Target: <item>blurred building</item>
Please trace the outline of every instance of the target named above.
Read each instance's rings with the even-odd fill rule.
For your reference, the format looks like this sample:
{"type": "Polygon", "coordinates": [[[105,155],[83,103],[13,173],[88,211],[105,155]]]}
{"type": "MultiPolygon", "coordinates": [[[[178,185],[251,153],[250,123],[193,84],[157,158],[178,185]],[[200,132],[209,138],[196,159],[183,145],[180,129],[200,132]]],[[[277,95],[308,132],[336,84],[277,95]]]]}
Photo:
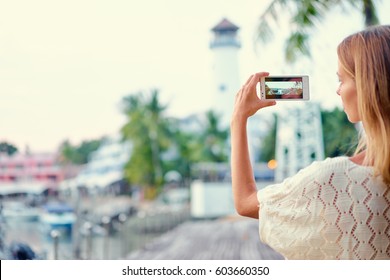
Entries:
{"type": "MultiPolygon", "coordinates": [[[[211,109],[217,112],[221,117],[221,125],[224,127],[229,127],[234,105],[235,97],[236,93],[240,90],[242,83],[240,75],[239,58],[239,52],[241,45],[239,34],[239,27],[224,17],[218,24],[211,29],[213,35],[210,44],[210,48],[213,54],[213,65],[212,65],[214,76],[214,100],[211,109]]],[[[270,119],[263,117],[260,122],[259,117],[257,114],[248,119],[248,141],[251,160],[253,164],[259,161],[261,151],[260,140],[268,131],[264,125],[259,125],[270,119]]],[[[230,138],[227,142],[228,151],[230,149],[230,138]]]]}
{"type": "Polygon", "coordinates": [[[90,192],[96,192],[107,191],[110,187],[115,192],[119,192],[124,179],[123,168],[130,158],[132,146],[129,142],[123,141],[118,135],[109,137],[104,140],[96,151],[92,153],[88,162],[75,178],[64,180],[61,184],[61,190],[67,190],[74,191],[80,188],[84,189],[90,192]]]}
{"type": "Polygon", "coordinates": [[[214,110],[222,115],[222,124],[227,127],[230,123],[230,119],[233,109],[235,95],[241,85],[239,70],[239,63],[238,54],[241,44],[238,35],[239,27],[234,24],[226,18],[224,18],[215,26],[211,29],[213,37],[210,43],[210,48],[213,53],[214,62],[212,66],[214,75],[214,93],[213,111],[214,110]]]}
{"type": "Polygon", "coordinates": [[[27,181],[32,181],[57,184],[64,178],[64,173],[61,169],[58,163],[58,158],[56,154],[47,153],[43,154],[24,154],[18,153],[11,156],[0,154],[0,183],[5,183],[27,181]]]}
{"type": "Polygon", "coordinates": [[[308,166],[314,161],[324,160],[324,149],[322,127],[321,116],[319,104],[314,102],[304,103],[295,106],[291,106],[285,110],[278,113],[277,120],[276,153],[277,167],[275,173],[275,181],[279,182],[288,177],[295,175],[301,169],[308,166]]]}
{"type": "Polygon", "coordinates": [[[64,179],[64,172],[59,164],[57,155],[53,153],[32,154],[28,153],[24,154],[20,153],[15,154],[10,156],[5,154],[0,154],[0,194],[5,194],[29,192],[42,192],[47,189],[56,189],[61,181],[64,179]]]}
{"type": "MultiPolygon", "coordinates": [[[[230,125],[230,121],[234,106],[235,96],[242,84],[240,77],[240,71],[238,53],[241,47],[241,43],[238,36],[239,27],[224,17],[211,31],[213,36],[210,45],[214,60],[212,65],[214,74],[214,100],[211,109],[221,116],[221,126],[228,128],[230,125]]],[[[236,213],[234,206],[231,188],[230,167],[229,161],[224,163],[200,163],[194,166],[194,172],[196,180],[191,184],[191,216],[194,218],[214,218],[236,213]]],[[[269,169],[266,164],[259,163],[260,148],[261,138],[269,131],[264,131],[264,125],[259,125],[264,122],[264,117],[261,123],[256,116],[252,116],[248,122],[248,139],[251,159],[254,169],[256,180],[268,181],[273,180],[274,175],[273,170],[269,169]]],[[[230,154],[230,138],[225,141],[228,152],[230,154]]]]}

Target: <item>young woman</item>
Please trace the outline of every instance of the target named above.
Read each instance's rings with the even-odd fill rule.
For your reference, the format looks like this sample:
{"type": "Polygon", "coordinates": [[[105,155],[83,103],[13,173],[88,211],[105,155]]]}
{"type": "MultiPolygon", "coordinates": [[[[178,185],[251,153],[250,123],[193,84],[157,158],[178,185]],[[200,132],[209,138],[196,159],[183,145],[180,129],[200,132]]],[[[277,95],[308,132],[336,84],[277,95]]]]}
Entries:
{"type": "Polygon", "coordinates": [[[337,93],[340,97],[346,114],[352,123],[361,122],[365,132],[361,139],[354,157],[343,157],[329,158],[320,162],[315,162],[279,184],[272,185],[258,191],[255,183],[248,150],[246,125],[247,119],[260,109],[275,105],[275,101],[260,100],[256,94],[256,86],[262,77],[269,73],[263,72],[252,75],[237,94],[231,124],[231,160],[233,193],[237,212],[241,215],[259,219],[260,239],[289,259],[390,259],[390,26],[375,26],[352,35],[343,40],[338,47],[338,73],[340,83],[337,93]]]}

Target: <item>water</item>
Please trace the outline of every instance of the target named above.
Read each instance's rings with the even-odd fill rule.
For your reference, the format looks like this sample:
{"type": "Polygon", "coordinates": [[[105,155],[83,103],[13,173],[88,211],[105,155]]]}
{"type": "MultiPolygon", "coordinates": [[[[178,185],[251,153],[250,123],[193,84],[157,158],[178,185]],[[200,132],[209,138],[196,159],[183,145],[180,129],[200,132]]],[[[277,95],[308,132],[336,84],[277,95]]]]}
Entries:
{"type": "Polygon", "coordinates": [[[162,210],[153,213],[142,212],[129,218],[124,223],[114,222],[111,225],[110,235],[107,236],[105,229],[95,225],[91,235],[84,229],[85,223],[82,223],[78,231],[68,232],[61,232],[58,239],[58,250],[56,255],[55,241],[51,236],[49,231],[42,225],[40,221],[30,221],[14,219],[8,219],[3,226],[5,230],[5,244],[9,246],[13,242],[21,242],[29,245],[40,259],[55,259],[55,255],[58,259],[66,260],[75,259],[91,259],[95,260],[104,259],[126,259],[126,255],[133,251],[141,248],[163,233],[171,229],[190,217],[188,211],[166,211],[162,210]]]}
{"type": "MultiPolygon", "coordinates": [[[[104,259],[125,259],[128,254],[145,246],[157,237],[190,218],[189,205],[171,208],[155,205],[143,210],[138,209],[137,213],[129,217],[122,223],[115,219],[110,225],[110,234],[108,235],[102,225],[92,224],[88,221],[97,220],[102,220],[97,218],[93,219],[96,213],[100,218],[106,213],[112,211],[113,207],[116,211],[123,205],[129,205],[129,201],[122,201],[118,198],[113,199],[101,198],[102,199],[90,198],[86,198],[79,203],[84,207],[81,212],[87,210],[88,214],[81,214],[72,232],[64,233],[59,234],[57,250],[55,241],[50,235],[50,233],[39,220],[34,221],[30,221],[19,219],[8,219],[5,224],[0,224],[5,233],[4,243],[8,246],[13,242],[19,242],[28,244],[41,259],[60,259],[64,260],[79,259],[91,259],[95,260],[104,259]],[[88,224],[93,226],[92,234],[88,234],[86,227],[88,224]],[[103,213],[102,210],[108,210],[103,213]]],[[[259,189],[273,182],[257,182],[259,189]]]]}

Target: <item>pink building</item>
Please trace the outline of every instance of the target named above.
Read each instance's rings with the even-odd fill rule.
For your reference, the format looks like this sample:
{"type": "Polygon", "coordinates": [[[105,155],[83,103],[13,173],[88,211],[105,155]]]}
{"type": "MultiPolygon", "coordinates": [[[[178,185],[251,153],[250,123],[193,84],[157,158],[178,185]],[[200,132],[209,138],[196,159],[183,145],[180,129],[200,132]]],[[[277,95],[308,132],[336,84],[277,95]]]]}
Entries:
{"type": "Polygon", "coordinates": [[[64,172],[58,164],[57,155],[53,154],[20,154],[20,153],[10,156],[0,153],[0,184],[24,183],[25,182],[43,183],[49,187],[55,187],[58,183],[64,179],[64,172]]]}

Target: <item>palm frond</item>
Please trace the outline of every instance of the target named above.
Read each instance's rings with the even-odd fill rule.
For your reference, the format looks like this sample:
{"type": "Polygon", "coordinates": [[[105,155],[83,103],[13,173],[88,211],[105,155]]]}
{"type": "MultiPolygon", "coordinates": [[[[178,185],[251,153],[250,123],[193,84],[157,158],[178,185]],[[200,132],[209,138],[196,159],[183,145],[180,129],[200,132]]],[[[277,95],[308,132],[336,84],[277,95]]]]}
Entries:
{"type": "Polygon", "coordinates": [[[259,23],[257,29],[257,38],[255,39],[262,41],[262,42],[266,42],[272,39],[273,37],[273,33],[271,27],[271,23],[276,24],[277,24],[279,20],[278,12],[281,8],[282,9],[289,11],[291,10],[287,7],[289,1],[287,0],[275,0],[273,1],[272,1],[259,18],[259,23]]]}
{"type": "Polygon", "coordinates": [[[309,35],[303,31],[297,31],[293,33],[292,33],[286,41],[285,54],[285,58],[287,62],[295,62],[297,59],[299,54],[309,57],[311,56],[310,49],[308,41],[309,35]]]}
{"type": "Polygon", "coordinates": [[[360,11],[366,26],[374,25],[379,23],[375,4],[375,0],[288,0],[273,0],[260,16],[257,31],[256,40],[265,43],[269,43],[273,38],[274,26],[278,24],[280,20],[280,15],[282,10],[284,16],[288,13],[291,19],[289,27],[291,34],[286,40],[285,55],[288,63],[294,62],[299,54],[310,57],[309,36],[316,27],[317,24],[322,22],[325,17],[333,9],[337,7],[347,10],[356,9],[360,11]]]}

